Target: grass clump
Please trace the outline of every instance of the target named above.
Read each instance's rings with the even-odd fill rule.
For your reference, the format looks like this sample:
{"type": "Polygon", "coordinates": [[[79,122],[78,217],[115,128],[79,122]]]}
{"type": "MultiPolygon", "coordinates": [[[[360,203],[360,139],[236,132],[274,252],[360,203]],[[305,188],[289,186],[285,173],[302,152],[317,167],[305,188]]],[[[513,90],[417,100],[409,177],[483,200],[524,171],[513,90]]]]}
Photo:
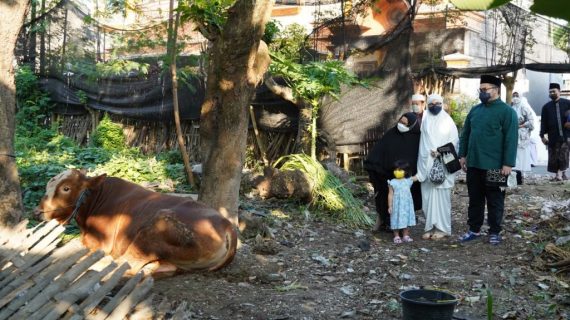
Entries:
{"type": "Polygon", "coordinates": [[[344,186],[341,180],[326,170],[319,162],[304,154],[293,154],[280,158],[275,165],[282,163],[281,170],[299,170],[305,173],[308,178],[312,180],[314,187],[312,191],[312,200],[311,205],[321,210],[331,212],[333,216],[351,226],[359,227],[363,227],[372,225],[373,221],[363,210],[363,205],[362,201],[354,197],[350,190],[344,186]]]}

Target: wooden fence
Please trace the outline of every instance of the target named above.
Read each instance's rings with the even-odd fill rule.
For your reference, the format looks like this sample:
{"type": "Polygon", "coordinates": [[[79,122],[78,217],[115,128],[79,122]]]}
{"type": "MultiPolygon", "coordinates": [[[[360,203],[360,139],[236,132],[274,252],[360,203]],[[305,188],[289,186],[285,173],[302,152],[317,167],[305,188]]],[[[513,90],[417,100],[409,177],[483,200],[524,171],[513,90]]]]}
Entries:
{"type": "Polygon", "coordinates": [[[72,320],[85,319],[101,320],[106,319],[166,319],[189,319],[189,312],[185,303],[181,303],[176,310],[165,300],[157,304],[158,308],[153,307],[153,297],[150,292],[153,285],[153,278],[140,272],[132,276],[125,275],[129,268],[128,263],[118,263],[101,251],[90,251],[82,245],[79,239],[75,239],[63,245],[61,235],[65,229],[54,220],[26,230],[27,220],[13,228],[5,229],[0,228],[0,320],[9,319],[43,320],[60,319],[72,320]]]}

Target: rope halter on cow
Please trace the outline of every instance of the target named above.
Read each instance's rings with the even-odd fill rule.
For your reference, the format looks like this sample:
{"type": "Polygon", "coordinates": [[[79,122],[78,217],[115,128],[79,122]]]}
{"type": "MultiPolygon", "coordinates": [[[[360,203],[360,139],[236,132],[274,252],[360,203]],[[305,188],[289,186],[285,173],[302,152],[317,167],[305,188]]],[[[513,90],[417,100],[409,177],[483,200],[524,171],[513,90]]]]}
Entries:
{"type": "Polygon", "coordinates": [[[64,224],[66,224],[77,215],[78,212],[80,207],[85,201],[87,196],[89,196],[91,192],[90,193],[89,189],[85,189],[80,195],[78,199],[75,204],[75,207],[72,213],[64,222],[64,224]]]}

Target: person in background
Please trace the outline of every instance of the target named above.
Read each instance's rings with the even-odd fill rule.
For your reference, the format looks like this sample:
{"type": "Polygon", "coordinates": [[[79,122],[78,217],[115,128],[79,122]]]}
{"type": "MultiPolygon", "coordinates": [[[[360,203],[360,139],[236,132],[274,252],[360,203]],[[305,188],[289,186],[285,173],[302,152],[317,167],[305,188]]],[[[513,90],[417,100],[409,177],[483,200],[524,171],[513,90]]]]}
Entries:
{"type": "MultiPolygon", "coordinates": [[[[418,151],[420,136],[420,130],[416,115],[412,112],[408,112],[401,116],[396,125],[387,131],[373,147],[368,156],[364,162],[364,168],[368,172],[370,181],[374,187],[376,210],[378,214],[373,231],[390,230],[390,216],[388,212],[388,194],[389,190],[386,181],[394,178],[393,173],[393,166],[396,160],[405,160],[410,164],[411,170],[410,174],[415,176],[418,155],[418,151]]],[[[415,210],[421,209],[422,205],[422,199],[420,186],[418,182],[413,184],[411,191],[414,203],[415,210]]]]}
{"type": "Polygon", "coordinates": [[[565,172],[569,164],[569,152],[570,126],[565,115],[570,109],[570,101],[560,97],[560,85],[557,83],[551,83],[549,87],[549,96],[551,100],[543,106],[541,114],[541,123],[540,136],[544,144],[548,146],[548,160],[547,171],[556,174],[551,181],[557,181],[568,180],[567,176],[565,172]]]}
{"type": "Polygon", "coordinates": [[[494,246],[501,243],[502,239],[500,235],[504,209],[505,192],[499,186],[490,186],[486,184],[487,171],[491,169],[499,169],[502,175],[509,175],[515,165],[518,140],[518,117],[514,110],[500,99],[500,79],[491,75],[481,75],[479,97],[481,103],[472,108],[466,118],[460,140],[459,154],[461,167],[467,172],[467,184],[469,200],[468,211],[468,220],[469,230],[458,240],[465,242],[475,240],[481,236],[480,232],[485,218],[485,204],[488,212],[487,219],[489,225],[489,243],[494,246]]]}
{"type": "Polygon", "coordinates": [[[521,103],[529,105],[534,121],[533,125],[535,129],[531,131],[530,146],[531,167],[535,167],[538,163],[538,147],[540,146],[545,147],[542,143],[539,135],[540,127],[540,122],[538,117],[536,113],[530,105],[526,97],[521,97],[521,103]]]}
{"type": "Polygon", "coordinates": [[[415,181],[417,181],[416,176],[410,177],[410,166],[408,162],[404,160],[397,160],[394,164],[394,169],[393,171],[394,179],[388,180],[389,189],[388,200],[388,211],[390,215],[390,225],[394,235],[393,242],[396,244],[412,242],[414,241],[409,235],[409,227],[416,225],[416,220],[412,195],[410,189],[415,181]],[[402,234],[400,237],[400,230],[402,234]]]}
{"type": "Polygon", "coordinates": [[[534,121],[535,123],[534,114],[530,106],[528,103],[524,103],[518,92],[513,92],[512,103],[511,105],[517,114],[518,120],[518,142],[515,169],[521,170],[523,172],[531,172],[531,132],[534,128],[534,121]]]}
{"type": "Polygon", "coordinates": [[[422,209],[426,218],[425,232],[422,238],[436,240],[451,235],[451,191],[455,182],[455,174],[451,174],[446,171],[445,180],[440,184],[435,184],[431,182],[428,176],[435,159],[438,154],[436,149],[448,143],[453,143],[456,147],[458,143],[458,130],[452,118],[443,110],[443,98],[437,94],[431,94],[427,100],[428,106],[421,129],[417,175],[418,179],[421,183],[422,203],[422,209]]]}
{"type": "Polygon", "coordinates": [[[412,103],[412,112],[416,114],[418,120],[418,124],[421,126],[423,115],[423,113],[425,109],[425,99],[424,95],[420,94],[414,94],[411,99],[412,103]]]}

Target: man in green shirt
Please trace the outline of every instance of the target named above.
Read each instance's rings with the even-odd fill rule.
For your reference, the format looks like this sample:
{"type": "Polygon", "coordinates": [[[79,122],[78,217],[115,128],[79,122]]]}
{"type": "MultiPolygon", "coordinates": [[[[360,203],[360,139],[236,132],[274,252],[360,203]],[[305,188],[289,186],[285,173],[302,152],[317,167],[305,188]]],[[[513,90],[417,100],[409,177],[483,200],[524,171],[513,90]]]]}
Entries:
{"type": "Polygon", "coordinates": [[[483,75],[480,82],[479,97],[482,103],[473,107],[466,118],[460,141],[459,154],[461,166],[467,173],[467,182],[469,199],[468,216],[469,231],[459,239],[463,242],[474,240],[480,237],[480,230],[484,221],[485,203],[487,204],[489,231],[489,242],[494,245],[500,244],[501,240],[500,234],[503,217],[505,192],[496,186],[487,186],[486,181],[487,170],[494,169],[500,169],[502,175],[509,175],[515,164],[518,139],[518,124],[516,112],[500,99],[500,90],[501,82],[499,78],[489,75],[483,75]]]}

